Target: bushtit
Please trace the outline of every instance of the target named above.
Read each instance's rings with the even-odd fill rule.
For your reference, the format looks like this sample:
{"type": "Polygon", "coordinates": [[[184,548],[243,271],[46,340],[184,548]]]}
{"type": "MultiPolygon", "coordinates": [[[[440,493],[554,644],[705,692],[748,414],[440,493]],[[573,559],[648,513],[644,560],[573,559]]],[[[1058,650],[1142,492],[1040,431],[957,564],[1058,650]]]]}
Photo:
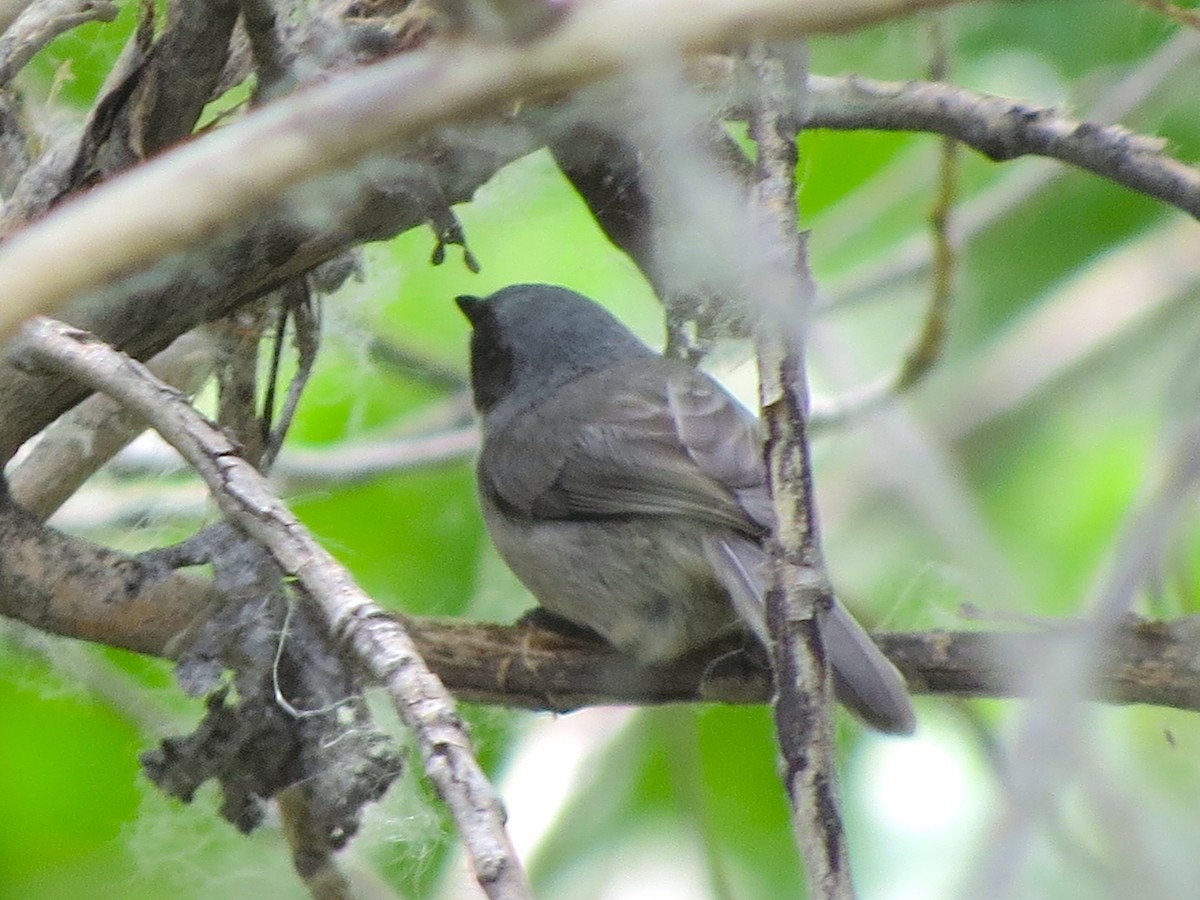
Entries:
{"type": "MultiPolygon", "coordinates": [[[[482,417],[483,443],[476,470],[484,521],[501,556],[547,612],[592,631],[643,663],[663,663],[746,626],[765,644],[765,554],[761,543],[774,522],[756,418],[712,379],[681,361],[666,359],[651,350],[602,307],[575,292],[546,284],[509,286],[486,298],[460,297],[456,301],[473,326],[471,362],[474,403],[482,417]]],[[[902,677],[843,606],[836,603],[820,621],[839,699],[869,724],[888,733],[909,733],[915,716],[902,677]]]]}

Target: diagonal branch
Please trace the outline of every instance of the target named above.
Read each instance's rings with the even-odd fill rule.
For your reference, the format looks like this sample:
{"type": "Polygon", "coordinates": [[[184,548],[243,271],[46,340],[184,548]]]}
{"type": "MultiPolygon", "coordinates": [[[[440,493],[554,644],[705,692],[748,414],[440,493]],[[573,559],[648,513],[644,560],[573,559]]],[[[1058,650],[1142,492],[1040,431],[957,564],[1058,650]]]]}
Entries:
{"type": "Polygon", "coordinates": [[[496,110],[517,99],[575,88],[671,50],[711,48],[753,33],[794,34],[841,31],[926,8],[946,5],[950,0],[807,0],[748,0],[721,4],[672,0],[630,9],[627,0],[599,0],[577,6],[561,26],[539,42],[515,47],[462,45],[436,53],[415,52],[325,83],[260,110],[237,126],[211,133],[56,210],[6,243],[0,253],[0,295],[10,298],[0,313],[0,336],[9,335],[24,318],[53,309],[75,295],[140,270],[170,254],[193,246],[226,224],[280,199],[287,191],[312,179],[353,165],[371,153],[418,136],[439,125],[496,110]]]}
{"type": "Polygon", "coordinates": [[[1161,14],[1165,17],[1177,23],[1200,31],[1200,14],[1196,10],[1183,7],[1165,0],[1135,0],[1140,4],[1161,14]]]}
{"type": "Polygon", "coordinates": [[[492,898],[521,898],[530,896],[527,879],[505,830],[502,804],[473,756],[468,735],[448,692],[426,667],[400,622],[382,612],[275,496],[264,478],[241,458],[232,440],[139,364],[79,330],[41,318],[28,326],[29,351],[43,364],[59,368],[139,413],[190,462],[209,486],[226,517],[269,551],[284,572],[295,578],[319,608],[330,632],[349,647],[356,662],[375,680],[385,685],[402,719],[415,735],[429,776],[453,814],[482,889],[492,898]]]}

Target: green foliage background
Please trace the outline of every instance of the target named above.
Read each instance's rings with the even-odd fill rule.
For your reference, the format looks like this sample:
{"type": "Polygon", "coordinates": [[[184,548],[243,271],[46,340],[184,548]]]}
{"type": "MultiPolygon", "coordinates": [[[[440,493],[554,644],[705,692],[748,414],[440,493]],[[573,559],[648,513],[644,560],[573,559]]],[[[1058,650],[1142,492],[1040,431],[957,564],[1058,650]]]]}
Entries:
{"type": "MultiPolygon", "coordinates": [[[[1183,214],[1079,172],[1067,171],[997,217],[963,247],[949,347],[934,376],[898,405],[904,423],[938,437],[928,470],[886,471],[894,448],[874,446],[857,423],[821,436],[818,482],[834,582],[867,623],[898,630],[961,626],[958,604],[1030,615],[1068,616],[1084,610],[1131,506],[1144,496],[1170,430],[1197,414],[1193,366],[1200,330],[1194,311],[1200,267],[1185,270],[1139,315],[1007,409],[956,432],[982,367],[1025,328],[1047,337],[1028,364],[1055,363],[1055,333],[1037,323],[1084,280],[1139,267],[1163,236],[1180,231],[1200,258],[1196,227],[1183,214]],[[941,512],[958,503],[979,533],[955,532],[941,512]]],[[[43,638],[13,626],[0,648],[0,898],[304,897],[274,826],[245,839],[215,817],[212,792],[185,808],[159,797],[138,772],[137,754],[197,716],[198,706],[177,696],[166,664],[43,638]]],[[[596,744],[549,834],[529,860],[541,896],[563,898],[632,896],[771,898],[801,895],[801,880],[765,709],[644,709],[607,733],[597,717],[596,744]],[[656,868],[668,874],[658,893],[617,893],[612,879],[656,868]]],[[[389,426],[443,398],[368,361],[365,342],[376,331],[464,372],[467,329],[449,298],[527,280],[567,284],[605,302],[650,341],[661,340],[660,311],[632,265],[607,245],[578,199],[542,153],[513,165],[459,212],[483,272],[472,276],[456,259],[431,267],[432,235],[422,229],[368,250],[365,280],[326,300],[327,340],[292,439],[300,446],[332,445],[389,426]]],[[[907,743],[877,738],[847,719],[840,724],[848,823],[864,897],[952,897],[1007,802],[996,753],[1011,740],[1019,703],[920,700],[921,735],[907,743]],[[888,799],[901,786],[912,799],[909,820],[888,799]]],[[[410,612],[515,618],[529,601],[493,555],[475,505],[469,460],[346,487],[315,490],[290,499],[301,516],[381,602],[410,612]]],[[[965,7],[942,16],[954,37],[956,82],[1078,114],[1176,38],[1177,29],[1131,2],[1034,2],[965,7]]],[[[803,137],[802,211],[819,280],[832,296],[861,270],[923,234],[933,187],[937,140],[925,136],[823,132],[803,137]]],[[[1195,716],[1159,709],[1103,709],[1092,720],[1097,761],[1114,794],[1149,821],[1165,896],[1200,873],[1194,853],[1200,729],[1195,716]]],[[[415,772],[376,811],[350,855],[350,868],[385,879],[404,897],[466,896],[452,831],[415,772]]],[[[1114,846],[1103,815],[1075,783],[1065,783],[1058,818],[1038,834],[1022,880],[1023,897],[1103,897],[1122,883],[1127,847],[1114,846]]],[[[85,26],[57,41],[21,76],[26,90],[57,116],[86,108],[133,25],[132,5],[115,24],[85,26]]],[[[923,73],[927,22],[916,20],[813,43],[813,71],[904,80],[923,73]]],[[[892,366],[917,322],[926,287],[900,281],[835,318],[868,376],[892,366]]],[[[1162,135],[1184,161],[1200,156],[1200,55],[1194,55],[1124,121],[1133,129],[1162,135]]],[[[531,732],[569,725],[571,719],[468,708],[485,761],[502,781],[531,732]]],[[[1195,611],[1197,546],[1195,516],[1177,528],[1177,551],[1145,594],[1143,611],[1173,615],[1195,611]]],[[[1019,175],[1057,165],[1040,159],[995,166],[967,151],[963,167],[963,198],[1004,197],[1019,175]]],[[[99,536],[132,547],[160,542],[182,525],[149,520],[140,532],[99,536]]]]}

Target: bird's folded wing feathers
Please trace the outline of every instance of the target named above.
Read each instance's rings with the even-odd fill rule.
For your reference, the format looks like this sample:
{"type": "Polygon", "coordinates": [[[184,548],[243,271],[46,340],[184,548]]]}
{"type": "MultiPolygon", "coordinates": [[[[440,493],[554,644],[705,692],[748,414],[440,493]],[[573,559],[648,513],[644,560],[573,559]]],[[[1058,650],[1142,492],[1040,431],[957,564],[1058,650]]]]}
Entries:
{"type": "MultiPolygon", "coordinates": [[[[645,378],[630,380],[627,373],[597,372],[560,387],[553,397],[543,399],[536,416],[522,416],[519,427],[505,428],[502,440],[484,448],[484,454],[527,454],[536,446],[539,459],[554,460],[539,473],[523,472],[491,486],[509,506],[540,518],[578,518],[637,515],[681,515],[753,535],[765,530],[764,524],[743,507],[739,495],[765,491],[756,421],[750,413],[702,373],[663,361],[667,375],[656,368],[645,378]],[[562,428],[566,419],[576,419],[578,428],[562,428]],[[541,428],[542,421],[554,420],[555,428],[541,428]],[[555,435],[570,435],[555,446],[555,435]]],[[[512,472],[516,467],[492,466],[487,470],[512,472]]]]}

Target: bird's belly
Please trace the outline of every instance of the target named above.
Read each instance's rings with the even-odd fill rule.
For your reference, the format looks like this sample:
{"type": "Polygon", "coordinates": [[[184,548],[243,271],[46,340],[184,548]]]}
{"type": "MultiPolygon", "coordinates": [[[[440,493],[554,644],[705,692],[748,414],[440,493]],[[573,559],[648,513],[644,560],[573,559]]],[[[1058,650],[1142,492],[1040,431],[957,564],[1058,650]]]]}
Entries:
{"type": "Polygon", "coordinates": [[[595,631],[620,650],[646,663],[668,661],[739,627],[727,593],[716,580],[702,549],[706,525],[663,517],[632,517],[625,519],[532,522],[510,518],[483,503],[493,541],[504,560],[545,609],[569,621],[595,631]]]}

